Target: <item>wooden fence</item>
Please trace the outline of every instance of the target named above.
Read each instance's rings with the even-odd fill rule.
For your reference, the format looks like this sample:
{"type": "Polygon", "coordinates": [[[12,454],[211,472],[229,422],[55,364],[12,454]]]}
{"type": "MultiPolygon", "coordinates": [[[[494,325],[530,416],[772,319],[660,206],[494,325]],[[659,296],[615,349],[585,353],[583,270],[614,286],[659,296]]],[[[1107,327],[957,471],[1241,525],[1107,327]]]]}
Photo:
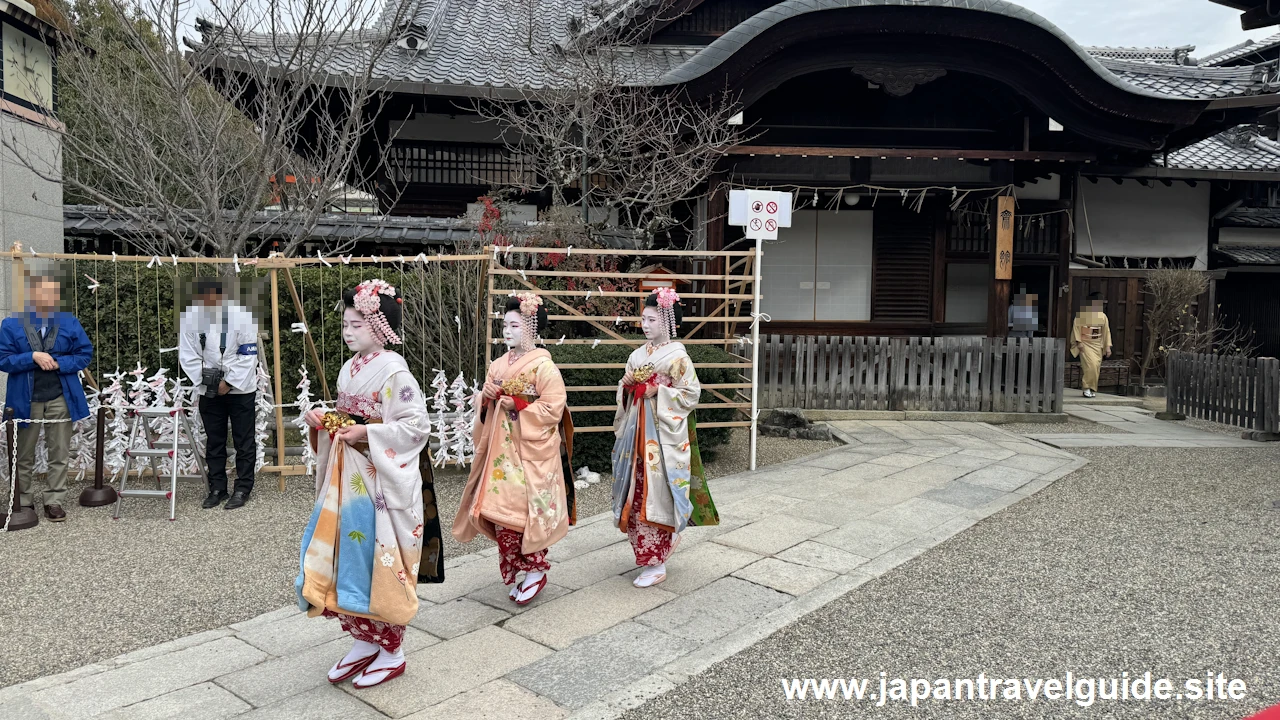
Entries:
{"type": "Polygon", "coordinates": [[[758,389],[761,407],[796,407],[812,409],[976,411],[1036,413],[1062,413],[1065,340],[1052,338],[1012,339],[969,337],[918,338],[850,337],[770,335],[761,339],[758,389]]]}
{"type": "Polygon", "coordinates": [[[1280,433],[1280,360],[1273,358],[1242,358],[1171,351],[1166,361],[1167,371],[1166,385],[1168,409],[1172,412],[1265,433],[1280,433]]]}

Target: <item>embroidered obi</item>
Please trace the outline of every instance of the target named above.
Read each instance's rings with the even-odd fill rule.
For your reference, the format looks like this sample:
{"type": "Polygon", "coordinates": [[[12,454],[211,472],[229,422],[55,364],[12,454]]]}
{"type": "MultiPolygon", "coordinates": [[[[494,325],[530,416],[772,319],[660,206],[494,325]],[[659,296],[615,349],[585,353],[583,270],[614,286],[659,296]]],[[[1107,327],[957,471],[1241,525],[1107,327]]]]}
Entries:
{"type": "Polygon", "coordinates": [[[358,416],[368,421],[382,421],[382,404],[378,390],[368,394],[356,394],[339,391],[336,406],[337,410],[353,416],[358,416]]]}

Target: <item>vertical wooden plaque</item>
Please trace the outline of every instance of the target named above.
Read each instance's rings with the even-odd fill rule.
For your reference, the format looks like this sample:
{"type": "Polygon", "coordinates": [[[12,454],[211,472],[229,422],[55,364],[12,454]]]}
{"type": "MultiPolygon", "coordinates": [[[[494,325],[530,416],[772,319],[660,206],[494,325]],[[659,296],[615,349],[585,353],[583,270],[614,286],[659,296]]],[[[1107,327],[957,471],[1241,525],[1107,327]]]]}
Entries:
{"type": "Polygon", "coordinates": [[[1015,198],[1007,196],[998,197],[995,221],[996,233],[995,280],[1011,280],[1013,269],[1013,247],[1015,223],[1015,198]]]}

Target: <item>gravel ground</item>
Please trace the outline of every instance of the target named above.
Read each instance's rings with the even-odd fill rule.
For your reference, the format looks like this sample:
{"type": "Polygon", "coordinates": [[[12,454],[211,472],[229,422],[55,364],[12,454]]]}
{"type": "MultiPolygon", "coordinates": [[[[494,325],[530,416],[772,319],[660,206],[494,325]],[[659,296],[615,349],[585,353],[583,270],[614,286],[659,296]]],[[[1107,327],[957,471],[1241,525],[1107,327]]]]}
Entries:
{"type": "Polygon", "coordinates": [[[629,720],[697,718],[837,718],[864,714],[879,718],[1194,718],[1236,720],[1275,702],[1280,693],[1280,581],[1274,569],[1280,549],[1280,511],[1271,505],[1279,496],[1280,444],[1253,449],[1085,449],[1076,452],[1092,461],[1088,466],[877,579],[871,581],[625,717],[629,720]],[[782,677],[880,677],[974,677],[980,672],[1001,677],[1062,677],[1067,670],[1095,677],[1152,671],[1154,677],[1202,678],[1208,670],[1247,681],[1248,697],[1240,702],[1101,702],[1085,709],[1066,702],[960,702],[856,707],[857,701],[786,702],[780,688],[782,677]]]}
{"type": "MultiPolygon", "coordinates": [[[[0,687],[71,669],[126,652],[254,617],[292,602],[301,531],[312,506],[313,488],[311,481],[292,477],[284,494],[277,492],[275,475],[263,475],[246,508],[234,511],[200,509],[205,491],[190,483],[180,487],[177,520],[169,523],[164,503],[140,499],[126,501],[124,519],[112,521],[112,507],[83,508],[74,501],[85,484],[71,483],[65,524],[42,521],[38,527],[0,537],[0,594],[6,638],[0,645],[0,687]]],[[[438,470],[436,485],[444,527],[446,558],[477,551],[491,544],[482,537],[465,546],[454,541],[448,531],[466,481],[464,473],[438,470]]],[[[783,462],[831,447],[835,444],[760,437],[758,459],[759,466],[783,462]]],[[[711,478],[747,469],[747,434],[736,431],[716,462],[707,466],[711,478]]],[[[608,510],[610,491],[608,478],[577,493],[579,516],[583,518],[608,510]]]]}
{"type": "Polygon", "coordinates": [[[1067,423],[1012,423],[995,425],[997,427],[1011,433],[1027,435],[1052,434],[1105,434],[1122,433],[1123,431],[1104,425],[1071,417],[1067,423]]]}

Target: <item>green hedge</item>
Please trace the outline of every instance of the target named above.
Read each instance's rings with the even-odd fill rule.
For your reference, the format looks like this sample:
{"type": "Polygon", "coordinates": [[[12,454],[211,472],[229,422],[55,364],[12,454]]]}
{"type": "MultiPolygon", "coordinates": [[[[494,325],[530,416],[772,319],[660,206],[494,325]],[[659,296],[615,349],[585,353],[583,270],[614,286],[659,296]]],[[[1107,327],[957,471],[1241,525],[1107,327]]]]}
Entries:
{"type": "MultiPolygon", "coordinates": [[[[370,277],[381,277],[401,289],[407,303],[405,345],[395,348],[408,359],[412,371],[425,386],[431,382],[435,368],[443,368],[451,379],[461,371],[469,377],[483,375],[482,358],[475,357],[476,341],[475,302],[471,287],[460,286],[461,277],[473,286],[478,276],[474,263],[454,263],[440,273],[437,266],[410,264],[404,273],[396,263],[377,266],[306,267],[291,271],[331,390],[336,392],[335,377],[350,353],[341,340],[341,312],[337,308],[343,291],[370,277]],[[450,309],[437,314],[444,319],[445,338],[423,337],[424,313],[436,313],[438,306],[450,309]],[[453,322],[455,312],[464,324],[460,330],[453,322]]],[[[176,378],[177,352],[158,352],[177,345],[178,312],[190,302],[190,281],[195,277],[213,277],[222,266],[168,263],[148,268],[146,264],[103,261],[66,261],[58,267],[63,283],[63,306],[80,319],[96,349],[91,369],[97,379],[118,367],[130,371],[138,362],[153,372],[162,363],[176,378]],[[96,293],[88,291],[89,276],[100,282],[96,293]]],[[[322,397],[316,370],[305,347],[303,335],[291,331],[292,324],[299,321],[283,273],[279,273],[279,293],[283,394],[286,401],[294,400],[301,366],[305,364],[312,378],[312,397],[322,397]]],[[[256,315],[265,341],[259,351],[268,363],[272,353],[269,272],[244,264],[235,279],[239,287],[239,297],[256,315]]]]}
{"type": "MultiPolygon", "coordinates": [[[[593,349],[588,345],[551,345],[547,346],[557,363],[625,363],[634,348],[621,345],[601,345],[593,349]]],[[[615,439],[612,433],[585,433],[576,435],[574,445],[574,466],[588,465],[594,472],[611,473],[611,453],[615,439]]],[[[695,365],[699,380],[703,384],[740,382],[738,369],[696,367],[704,363],[725,363],[742,361],[717,347],[705,345],[687,345],[686,349],[695,365]]],[[[615,385],[623,372],[618,369],[566,369],[561,371],[567,386],[590,386],[615,385]]],[[[713,460],[718,447],[728,441],[730,428],[700,428],[698,432],[699,446],[704,462],[713,460]]],[[[574,406],[614,404],[614,392],[570,392],[569,405],[574,406]]],[[[576,427],[612,425],[613,412],[583,412],[574,415],[573,421],[576,427]]],[[[697,410],[696,417],[699,423],[730,421],[734,419],[734,409],[697,410]]],[[[700,403],[714,403],[723,402],[704,389],[700,403]]],[[[732,397],[732,392],[723,392],[728,396],[732,397]]]]}

